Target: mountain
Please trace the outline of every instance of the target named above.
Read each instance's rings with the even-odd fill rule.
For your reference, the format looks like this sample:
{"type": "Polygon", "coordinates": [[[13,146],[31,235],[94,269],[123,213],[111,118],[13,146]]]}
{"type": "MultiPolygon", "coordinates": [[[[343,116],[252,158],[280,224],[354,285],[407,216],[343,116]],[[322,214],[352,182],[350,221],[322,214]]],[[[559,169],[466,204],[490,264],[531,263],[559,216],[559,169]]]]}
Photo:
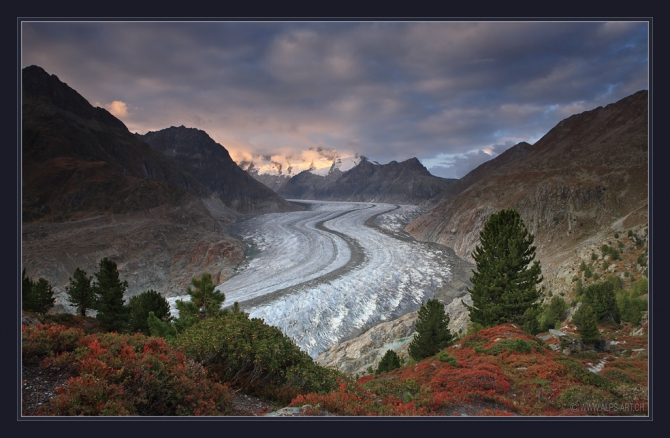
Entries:
{"type": "Polygon", "coordinates": [[[100,214],[136,211],[164,204],[178,205],[191,197],[208,197],[209,191],[192,176],[173,165],[168,158],[134,137],[121,122],[104,109],[91,106],[86,99],[56,77],[36,66],[23,68],[22,77],[22,163],[23,221],[44,220],[65,220],[100,214]]]}
{"type": "Polygon", "coordinates": [[[233,161],[225,148],[211,139],[204,130],[182,127],[172,127],[155,132],[149,132],[137,137],[156,150],[170,158],[174,164],[191,175],[205,187],[216,195],[230,208],[243,213],[259,213],[297,210],[296,208],[280,197],[272,190],[253,178],[233,161]]]}
{"type": "MultiPolygon", "coordinates": [[[[459,257],[472,260],[471,253],[479,241],[479,233],[489,215],[503,208],[514,208],[518,210],[530,232],[534,234],[538,258],[542,263],[545,285],[555,291],[568,291],[574,288],[573,278],[581,261],[605,241],[612,243],[615,233],[631,230],[637,233],[648,225],[648,193],[648,92],[643,90],[612,104],[569,117],[558,124],[535,144],[520,143],[494,159],[480,166],[445,190],[439,203],[409,224],[405,230],[419,240],[437,242],[454,248],[459,257]]],[[[622,274],[624,270],[620,267],[611,272],[622,274]]],[[[631,269],[640,267],[632,263],[631,269]]]]}
{"type": "Polygon", "coordinates": [[[330,170],[328,174],[321,176],[309,171],[302,172],[289,180],[277,190],[278,194],[288,199],[309,199],[339,201],[382,202],[408,204],[417,204],[434,197],[440,193],[456,180],[434,177],[415,157],[400,163],[393,161],[385,165],[381,165],[370,161],[366,157],[361,157],[360,162],[352,168],[344,172],[336,168],[330,170]]]}
{"type": "Polygon", "coordinates": [[[22,70],[22,263],[31,278],[45,277],[55,288],[58,311],[66,310],[64,288],[76,267],[82,268],[92,275],[102,257],[116,261],[123,279],[129,282],[128,295],[132,296],[151,288],[165,295],[182,294],[193,276],[203,272],[212,273],[214,281],[221,282],[232,275],[234,267],[243,260],[246,245],[229,235],[226,226],[234,221],[238,213],[226,207],[216,193],[188,172],[180,169],[171,158],[152,148],[127,130],[126,126],[104,109],[91,106],[85,98],[54,76],[34,65],[22,70]]]}
{"type": "Polygon", "coordinates": [[[281,166],[273,173],[263,172],[253,161],[243,161],[237,164],[241,169],[245,171],[253,178],[274,191],[278,189],[293,176],[290,172],[290,168],[286,174],[281,171],[281,166]]]}

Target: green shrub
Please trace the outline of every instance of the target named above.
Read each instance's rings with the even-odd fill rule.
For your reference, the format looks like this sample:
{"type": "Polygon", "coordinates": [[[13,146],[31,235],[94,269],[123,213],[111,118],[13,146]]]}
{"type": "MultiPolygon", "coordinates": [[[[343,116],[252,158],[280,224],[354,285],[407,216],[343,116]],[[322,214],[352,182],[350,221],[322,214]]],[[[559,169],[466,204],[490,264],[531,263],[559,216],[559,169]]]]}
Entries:
{"type": "Polygon", "coordinates": [[[596,253],[594,252],[592,252],[591,256],[591,260],[593,260],[594,261],[598,259],[598,257],[596,253]]]}
{"type": "Polygon", "coordinates": [[[268,325],[258,318],[250,319],[245,312],[229,312],[219,317],[203,319],[179,334],[170,344],[182,349],[187,356],[201,362],[221,381],[230,382],[235,386],[247,388],[249,392],[254,392],[282,402],[288,402],[299,393],[316,392],[326,392],[336,388],[338,377],[342,374],[319,366],[289,338],[278,329],[268,325]]]}
{"type": "Polygon", "coordinates": [[[647,281],[646,279],[642,279],[637,282],[633,283],[630,291],[620,290],[617,293],[617,303],[621,316],[621,320],[637,325],[641,322],[642,313],[648,309],[648,304],[646,299],[640,298],[640,288],[645,294],[647,281]]]}
{"type": "Polygon", "coordinates": [[[581,408],[590,405],[597,405],[606,406],[617,401],[616,397],[602,390],[586,386],[577,385],[579,386],[573,386],[562,391],[556,399],[555,403],[558,408],[581,408]]]}
{"type": "Polygon", "coordinates": [[[585,278],[587,278],[587,279],[592,277],[592,273],[590,269],[589,268],[588,266],[584,272],[585,278]]]}
{"type": "Polygon", "coordinates": [[[633,234],[632,230],[628,230],[628,237],[631,237],[633,234]]]}
{"type": "Polygon", "coordinates": [[[597,281],[600,277],[601,276],[597,273],[594,273],[592,278],[593,278],[594,281],[597,281]]]}
{"type": "Polygon", "coordinates": [[[378,374],[388,372],[395,369],[400,368],[401,364],[399,356],[394,351],[389,349],[382,358],[375,373],[378,374]]]}
{"type": "Polygon", "coordinates": [[[528,342],[520,338],[513,339],[509,339],[500,341],[494,345],[488,348],[484,348],[480,346],[474,348],[477,353],[496,356],[506,350],[509,351],[514,351],[527,354],[532,352],[532,345],[528,342]]]}
{"type": "Polygon", "coordinates": [[[586,262],[582,261],[579,268],[580,271],[585,271],[587,268],[586,262]]]}
{"type": "Polygon", "coordinates": [[[605,278],[605,282],[611,283],[614,291],[615,293],[621,290],[622,290],[623,284],[621,278],[615,275],[609,275],[605,278]]]}
{"type": "Polygon", "coordinates": [[[620,260],[620,254],[618,250],[613,248],[610,251],[610,259],[614,261],[619,260],[620,260]]]}
{"type": "Polygon", "coordinates": [[[457,359],[453,356],[447,353],[446,350],[441,350],[436,356],[436,357],[439,361],[444,363],[448,363],[452,366],[457,367],[459,366],[457,359]]]}
{"type": "Polygon", "coordinates": [[[646,266],[646,256],[644,253],[640,253],[637,259],[637,264],[641,266],[646,266]]]}
{"type": "Polygon", "coordinates": [[[602,264],[602,268],[603,270],[607,270],[609,266],[609,263],[606,259],[602,264]]]}
{"type": "Polygon", "coordinates": [[[607,391],[610,391],[615,385],[611,382],[603,377],[588,370],[579,362],[569,357],[557,357],[556,361],[566,367],[568,374],[576,379],[581,383],[588,385],[592,385],[607,391]]]}
{"type": "Polygon", "coordinates": [[[617,231],[615,234],[615,238],[618,239],[619,238],[619,234],[617,231]]]}
{"type": "Polygon", "coordinates": [[[637,297],[644,295],[648,293],[648,280],[644,278],[641,278],[636,281],[631,283],[631,292],[637,297]]]}

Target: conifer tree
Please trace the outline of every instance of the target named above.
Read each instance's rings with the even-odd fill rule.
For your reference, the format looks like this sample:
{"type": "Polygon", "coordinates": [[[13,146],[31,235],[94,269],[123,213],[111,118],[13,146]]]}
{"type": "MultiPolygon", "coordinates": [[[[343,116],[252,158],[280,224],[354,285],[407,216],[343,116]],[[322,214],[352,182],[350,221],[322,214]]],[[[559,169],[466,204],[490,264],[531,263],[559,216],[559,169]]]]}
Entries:
{"type": "Polygon", "coordinates": [[[175,304],[179,314],[179,318],[175,321],[178,332],[193,325],[199,320],[219,316],[225,313],[221,306],[225,300],[225,296],[222,292],[215,290],[215,286],[212,281],[211,274],[207,273],[203,273],[200,278],[194,277],[191,281],[192,287],[187,288],[187,292],[190,297],[190,301],[177,300],[175,304]]]}
{"type": "Polygon", "coordinates": [[[99,268],[98,272],[94,273],[95,279],[92,286],[96,299],[95,309],[98,311],[96,317],[100,322],[101,326],[106,330],[119,332],[126,327],[128,316],[123,297],[128,285],[127,281],[120,281],[119,274],[116,263],[104,257],[99,263],[99,268]]]}
{"type": "Polygon", "coordinates": [[[35,306],[34,281],[27,276],[25,266],[22,271],[22,310],[29,312],[34,312],[35,306]]]}
{"type": "Polygon", "coordinates": [[[453,336],[448,327],[450,320],[449,316],[445,313],[444,306],[436,299],[430,299],[419,309],[416,327],[417,333],[409,346],[409,354],[413,359],[418,360],[434,355],[439,351],[449,346],[453,339],[453,336]]]}
{"type": "Polygon", "coordinates": [[[153,313],[155,317],[162,321],[168,322],[171,320],[169,303],[163,296],[154,290],[150,289],[130,298],[128,306],[129,318],[129,330],[132,332],[140,332],[146,335],[151,335],[150,327],[148,322],[149,314],[153,313]]]}
{"type": "Polygon", "coordinates": [[[52,286],[45,278],[41,278],[32,286],[33,292],[32,291],[33,299],[33,311],[39,314],[46,314],[55,304],[55,299],[52,286]]]}
{"type": "Polygon", "coordinates": [[[174,339],[177,335],[175,324],[168,321],[163,321],[155,316],[153,311],[150,311],[147,319],[147,323],[149,327],[151,336],[160,337],[167,339],[174,339]]]}
{"type": "Polygon", "coordinates": [[[383,372],[388,372],[394,369],[400,368],[401,364],[400,359],[396,352],[390,349],[389,349],[382,358],[375,373],[376,374],[385,373],[383,372]]]}
{"type": "Polygon", "coordinates": [[[77,267],[72,277],[69,278],[70,285],[65,287],[68,298],[68,302],[76,307],[79,314],[85,318],[87,309],[93,309],[95,305],[95,295],[91,285],[92,277],[88,277],[86,272],[77,267]]]}
{"type": "Polygon", "coordinates": [[[574,319],[582,341],[586,344],[592,344],[600,339],[600,333],[598,327],[598,322],[596,313],[588,303],[583,303],[575,314],[575,318],[574,319]]]}
{"type": "Polygon", "coordinates": [[[489,327],[508,322],[523,325],[528,317],[535,314],[534,309],[539,306],[537,285],[542,281],[540,263],[535,260],[534,236],[528,232],[518,212],[512,209],[504,209],[490,216],[480,234],[480,243],[471,254],[477,264],[471,280],[473,285],[472,289],[468,288],[473,302],[472,306],[466,305],[470,312],[470,321],[489,327]]]}
{"type": "Polygon", "coordinates": [[[593,284],[585,288],[583,295],[583,302],[588,303],[595,313],[598,321],[607,320],[619,323],[621,320],[619,308],[617,306],[615,290],[613,283],[609,281],[593,284]]]}

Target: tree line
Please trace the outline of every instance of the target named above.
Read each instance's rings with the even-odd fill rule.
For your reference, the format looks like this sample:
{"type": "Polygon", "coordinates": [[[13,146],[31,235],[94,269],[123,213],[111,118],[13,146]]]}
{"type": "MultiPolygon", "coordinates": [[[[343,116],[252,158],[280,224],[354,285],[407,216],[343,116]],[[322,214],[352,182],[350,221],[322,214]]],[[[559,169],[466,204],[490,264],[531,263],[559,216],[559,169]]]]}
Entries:
{"type": "MultiPolygon", "coordinates": [[[[191,301],[176,300],[176,307],[179,312],[179,318],[172,318],[168,301],[157,291],[150,289],[130,298],[127,303],[124,297],[129,282],[121,280],[117,265],[114,261],[105,258],[99,261],[98,270],[89,276],[85,270],[76,268],[65,289],[68,303],[75,307],[77,315],[85,317],[88,310],[95,310],[101,329],[112,332],[136,332],[163,337],[173,336],[203,319],[223,315],[227,311],[221,308],[226,296],[222,292],[215,290],[210,273],[204,273],[199,277],[192,278],[191,285],[186,291],[191,301]]],[[[45,315],[55,306],[53,288],[46,279],[33,280],[27,276],[25,267],[22,273],[22,307],[24,311],[45,315]]],[[[239,310],[236,302],[233,307],[233,311],[239,310]]]]}

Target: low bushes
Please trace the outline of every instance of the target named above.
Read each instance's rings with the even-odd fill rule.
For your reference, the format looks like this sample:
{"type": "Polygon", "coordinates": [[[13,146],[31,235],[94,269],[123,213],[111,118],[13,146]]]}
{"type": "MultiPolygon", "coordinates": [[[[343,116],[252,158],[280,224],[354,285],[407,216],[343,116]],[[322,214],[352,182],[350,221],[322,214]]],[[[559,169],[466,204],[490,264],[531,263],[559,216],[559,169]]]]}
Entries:
{"type": "Polygon", "coordinates": [[[35,327],[25,327],[23,331],[23,350],[24,360],[44,358],[41,366],[70,369],[75,375],[63,386],[56,388],[56,394],[39,414],[51,413],[55,415],[102,415],[113,416],[130,415],[153,416],[198,415],[223,415],[232,411],[232,393],[226,386],[209,380],[202,366],[166,344],[163,339],[148,337],[140,334],[125,336],[114,333],[85,335],[78,329],[69,329],[62,326],[48,324],[35,327]]]}
{"type": "Polygon", "coordinates": [[[170,343],[184,351],[187,356],[203,363],[218,380],[228,382],[237,387],[243,387],[247,391],[278,401],[289,401],[301,392],[324,392],[333,390],[336,386],[339,373],[319,366],[289,338],[278,329],[265,324],[261,319],[256,318],[250,319],[245,312],[229,312],[219,317],[204,319],[182,332],[170,343]]]}

